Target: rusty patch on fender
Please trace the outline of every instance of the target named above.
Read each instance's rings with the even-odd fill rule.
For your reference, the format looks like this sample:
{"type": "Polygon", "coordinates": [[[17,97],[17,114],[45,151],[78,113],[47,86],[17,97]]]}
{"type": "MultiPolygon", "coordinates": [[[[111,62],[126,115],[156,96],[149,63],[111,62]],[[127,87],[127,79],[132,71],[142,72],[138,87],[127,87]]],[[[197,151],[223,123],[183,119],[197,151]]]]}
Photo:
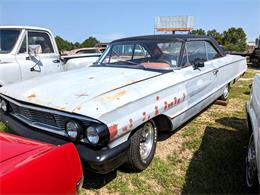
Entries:
{"type": "Polygon", "coordinates": [[[133,119],[131,117],[129,120],[129,127],[130,129],[133,128],[133,119]]]}
{"type": "Polygon", "coordinates": [[[81,109],[80,105],[79,107],[76,107],[76,110],[75,108],[73,112],[80,113],[81,109]]]}
{"type": "Polygon", "coordinates": [[[118,125],[117,124],[113,124],[113,125],[109,127],[110,139],[114,138],[116,136],[118,132],[118,125]]]}
{"type": "Polygon", "coordinates": [[[32,95],[27,96],[28,101],[32,101],[36,98],[36,94],[34,93],[30,94],[32,95]]]}
{"type": "Polygon", "coordinates": [[[123,132],[127,132],[128,131],[128,127],[126,126],[124,127],[123,128],[123,132]]]}
{"type": "Polygon", "coordinates": [[[85,93],[81,93],[83,94],[77,94],[74,96],[80,97],[84,97],[89,95],[85,93]]]}
{"type": "Polygon", "coordinates": [[[124,89],[123,91],[117,92],[116,94],[109,96],[105,97],[106,99],[111,100],[115,100],[116,99],[117,100],[121,97],[125,95],[127,93],[124,89]]]}

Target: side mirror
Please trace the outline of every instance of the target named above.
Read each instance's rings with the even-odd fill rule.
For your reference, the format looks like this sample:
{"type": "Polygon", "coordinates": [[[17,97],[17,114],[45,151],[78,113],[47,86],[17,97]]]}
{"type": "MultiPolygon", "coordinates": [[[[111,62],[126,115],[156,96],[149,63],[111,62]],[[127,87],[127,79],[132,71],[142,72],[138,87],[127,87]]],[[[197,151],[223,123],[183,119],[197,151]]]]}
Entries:
{"type": "Polygon", "coordinates": [[[194,69],[198,69],[205,66],[204,61],[203,60],[199,60],[195,62],[194,63],[194,69]]]}
{"type": "Polygon", "coordinates": [[[29,54],[38,55],[36,54],[41,54],[42,53],[42,49],[41,45],[37,44],[32,44],[34,45],[29,45],[29,54]]]}

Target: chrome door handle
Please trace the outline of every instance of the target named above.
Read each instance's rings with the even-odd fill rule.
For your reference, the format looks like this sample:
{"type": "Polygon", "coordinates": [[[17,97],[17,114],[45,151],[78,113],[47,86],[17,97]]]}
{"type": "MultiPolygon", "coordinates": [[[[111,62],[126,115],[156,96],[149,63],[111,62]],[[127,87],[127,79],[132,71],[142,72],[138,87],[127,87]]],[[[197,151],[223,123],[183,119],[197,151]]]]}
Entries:
{"type": "Polygon", "coordinates": [[[213,70],[213,75],[217,75],[219,71],[220,70],[213,70]]]}
{"type": "Polygon", "coordinates": [[[60,60],[53,60],[53,63],[60,63],[60,60]]]}

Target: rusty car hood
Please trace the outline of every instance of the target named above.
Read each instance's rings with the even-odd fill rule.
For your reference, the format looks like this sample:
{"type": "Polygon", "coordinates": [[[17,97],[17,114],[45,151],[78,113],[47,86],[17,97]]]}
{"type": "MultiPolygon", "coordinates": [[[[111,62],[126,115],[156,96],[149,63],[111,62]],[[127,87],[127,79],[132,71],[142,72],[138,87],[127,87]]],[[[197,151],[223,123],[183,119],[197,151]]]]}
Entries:
{"type": "Polygon", "coordinates": [[[0,93],[19,101],[38,105],[63,111],[68,112],[72,112],[96,118],[98,115],[102,115],[109,107],[109,103],[102,101],[105,99],[111,103],[122,96],[126,95],[126,91],[122,90],[122,88],[132,85],[141,81],[161,75],[162,73],[153,71],[149,71],[141,69],[106,67],[89,67],[76,70],[64,72],[36,78],[14,84],[7,85],[1,88],[0,89],[0,93]],[[103,109],[99,109],[101,105],[103,109]]]}

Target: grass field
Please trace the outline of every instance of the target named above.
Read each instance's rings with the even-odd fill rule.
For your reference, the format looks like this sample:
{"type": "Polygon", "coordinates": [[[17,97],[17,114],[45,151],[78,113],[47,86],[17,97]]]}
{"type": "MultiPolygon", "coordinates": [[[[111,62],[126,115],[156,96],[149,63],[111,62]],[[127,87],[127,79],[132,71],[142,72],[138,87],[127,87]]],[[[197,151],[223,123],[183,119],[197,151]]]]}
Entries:
{"type": "MultiPolygon", "coordinates": [[[[220,193],[228,193],[237,194],[246,193],[246,188],[244,178],[245,173],[244,168],[245,156],[247,148],[248,133],[244,108],[245,102],[249,97],[250,90],[248,86],[252,81],[253,76],[260,71],[249,69],[247,73],[232,87],[229,101],[227,106],[222,106],[213,104],[177,131],[160,133],[155,157],[150,166],[144,171],[140,173],[130,173],[121,168],[107,175],[99,175],[87,172],[85,174],[85,189],[81,191],[81,194],[166,194],[193,193],[197,194],[220,193]]],[[[4,125],[0,123],[0,129],[5,129],[4,125]]]]}

